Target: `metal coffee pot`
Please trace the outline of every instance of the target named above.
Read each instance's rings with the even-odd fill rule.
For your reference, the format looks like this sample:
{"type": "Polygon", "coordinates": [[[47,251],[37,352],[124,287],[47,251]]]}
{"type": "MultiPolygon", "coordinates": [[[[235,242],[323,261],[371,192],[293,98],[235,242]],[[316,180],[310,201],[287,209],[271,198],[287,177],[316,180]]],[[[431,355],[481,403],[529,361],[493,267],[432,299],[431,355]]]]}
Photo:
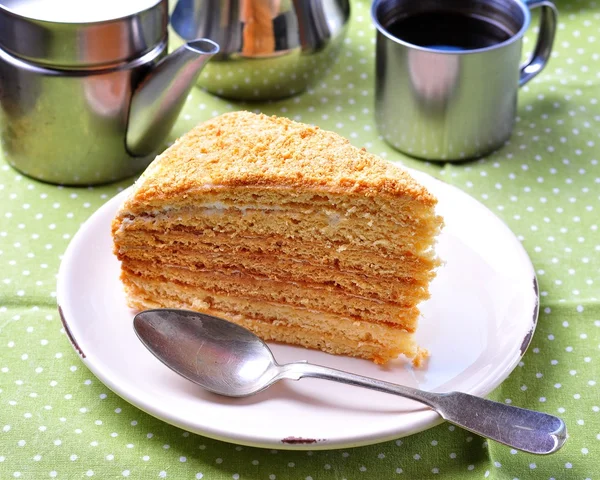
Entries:
{"type": "Polygon", "coordinates": [[[4,157],[13,167],[29,176],[51,183],[74,185],[92,185],[118,180],[143,170],[163,144],[202,68],[208,59],[219,51],[218,44],[206,39],[191,40],[167,56],[168,0],[110,0],[91,2],[76,0],[0,0],[0,140],[4,157]]]}
{"type": "Polygon", "coordinates": [[[239,100],[272,100],[287,97],[301,92],[324,76],[333,64],[339,53],[345,37],[350,15],[350,0],[177,0],[171,18],[171,26],[176,40],[183,41],[198,37],[208,38],[218,43],[221,49],[200,76],[198,84],[211,93],[224,97],[239,100]]]}

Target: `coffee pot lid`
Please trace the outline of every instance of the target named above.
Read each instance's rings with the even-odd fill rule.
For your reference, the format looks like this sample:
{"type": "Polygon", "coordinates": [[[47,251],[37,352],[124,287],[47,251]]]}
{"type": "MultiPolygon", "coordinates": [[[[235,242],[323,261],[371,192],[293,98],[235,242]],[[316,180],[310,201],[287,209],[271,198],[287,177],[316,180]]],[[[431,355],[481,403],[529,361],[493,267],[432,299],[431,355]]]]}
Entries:
{"type": "Polygon", "coordinates": [[[93,1],[73,0],[0,0],[0,48],[21,59],[51,67],[84,68],[88,67],[114,65],[140,57],[166,40],[168,20],[168,0],[97,0],[93,1]]]}

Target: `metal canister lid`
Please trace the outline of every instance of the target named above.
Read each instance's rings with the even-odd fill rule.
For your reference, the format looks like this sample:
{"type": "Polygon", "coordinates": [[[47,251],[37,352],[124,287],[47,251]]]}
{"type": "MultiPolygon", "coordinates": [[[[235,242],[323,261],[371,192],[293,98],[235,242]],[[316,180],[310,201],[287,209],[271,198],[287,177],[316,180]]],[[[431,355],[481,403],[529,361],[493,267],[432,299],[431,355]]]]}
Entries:
{"type": "Polygon", "coordinates": [[[167,0],[98,0],[94,1],[70,0],[0,0],[0,48],[21,59],[46,66],[77,69],[113,65],[132,60],[140,57],[165,40],[167,34],[168,16],[167,0]]]}

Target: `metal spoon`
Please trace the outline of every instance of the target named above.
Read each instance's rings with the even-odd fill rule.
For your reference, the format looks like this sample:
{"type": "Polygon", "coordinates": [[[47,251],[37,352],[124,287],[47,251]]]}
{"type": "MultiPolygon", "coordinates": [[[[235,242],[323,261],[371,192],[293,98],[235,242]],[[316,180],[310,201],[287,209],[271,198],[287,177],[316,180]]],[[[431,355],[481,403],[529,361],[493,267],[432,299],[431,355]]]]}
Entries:
{"type": "Polygon", "coordinates": [[[180,375],[214,393],[232,397],[242,397],[256,394],[282,379],[298,380],[304,376],[330,380],[401,396],[423,403],[433,409],[444,419],[467,430],[517,449],[536,454],[550,454],[560,449],[567,439],[566,426],[560,418],[547,414],[511,406],[460,392],[433,393],[304,362],[281,365],[277,364],[268,346],[258,337],[247,329],[217,317],[190,311],[167,309],[155,309],[138,313],[134,319],[134,328],[141,342],[162,362],[180,375]]]}

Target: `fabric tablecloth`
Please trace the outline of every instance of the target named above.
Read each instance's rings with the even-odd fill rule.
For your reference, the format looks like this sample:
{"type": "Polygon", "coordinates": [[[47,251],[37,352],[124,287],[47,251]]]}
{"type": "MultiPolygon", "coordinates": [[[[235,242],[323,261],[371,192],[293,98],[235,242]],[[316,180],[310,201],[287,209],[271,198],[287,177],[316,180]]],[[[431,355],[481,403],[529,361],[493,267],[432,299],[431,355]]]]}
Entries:
{"type": "MultiPolygon", "coordinates": [[[[425,171],[468,192],[504,220],[523,243],[534,264],[541,290],[541,308],[538,326],[528,352],[510,377],[489,396],[495,400],[560,415],[566,420],[570,437],[564,449],[545,458],[519,452],[445,424],[406,438],[365,447],[326,451],[277,451],[238,446],[195,435],[169,425],[142,412],[117,396],[91,374],[71,347],[60,322],[56,305],[56,278],[62,255],[77,229],[96,209],[135,179],[91,188],[69,188],[45,184],[25,177],[0,160],[0,478],[66,478],[281,479],[493,478],[498,479],[600,479],[600,400],[598,378],[600,355],[600,236],[598,229],[600,206],[600,4],[595,1],[559,1],[560,22],[552,60],[542,74],[520,91],[518,117],[512,138],[504,148],[481,160],[456,164],[434,164],[411,159],[391,149],[378,135],[373,119],[374,35],[367,1],[353,1],[351,27],[340,58],[326,78],[302,95],[269,104],[241,104],[219,99],[194,88],[171,135],[172,140],[199,122],[224,112],[245,109],[286,116],[341,133],[354,143],[392,161],[425,171]]],[[[532,28],[524,47],[531,50],[534,32],[532,28]]]]}

